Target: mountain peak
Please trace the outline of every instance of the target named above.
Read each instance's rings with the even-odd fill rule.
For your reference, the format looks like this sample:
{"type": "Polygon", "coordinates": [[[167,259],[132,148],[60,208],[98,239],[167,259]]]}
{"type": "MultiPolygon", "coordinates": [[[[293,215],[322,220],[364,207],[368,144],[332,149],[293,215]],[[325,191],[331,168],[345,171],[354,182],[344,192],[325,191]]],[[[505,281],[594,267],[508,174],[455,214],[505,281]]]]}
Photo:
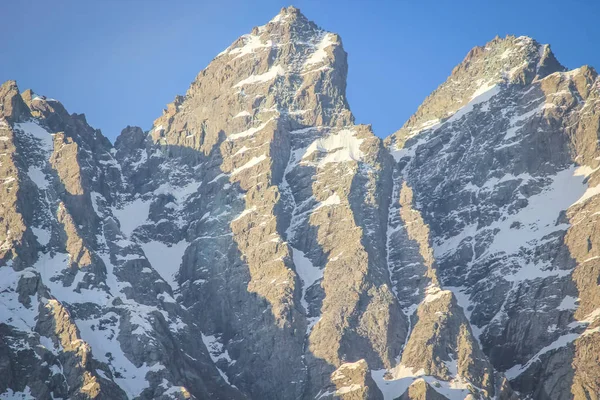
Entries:
{"type": "Polygon", "coordinates": [[[312,23],[301,11],[300,9],[293,6],[286,7],[282,7],[279,13],[274,17],[266,24],[256,28],[262,30],[265,26],[270,24],[285,25],[291,25],[298,21],[306,23],[312,23]]]}
{"type": "Polygon", "coordinates": [[[27,90],[20,93],[14,80],[0,87],[0,398],[188,399],[369,400],[412,399],[584,399],[600,392],[597,354],[600,347],[600,235],[600,149],[598,139],[600,92],[597,74],[587,66],[564,73],[549,48],[527,37],[499,37],[470,51],[448,79],[423,104],[396,141],[387,146],[365,125],[355,125],[345,97],[347,62],[340,38],[309,21],[294,7],[286,7],[271,21],[240,38],[198,74],[185,96],[177,96],[148,133],[129,125],[112,145],[80,115],[68,113],[59,102],[27,90]]]}
{"type": "Polygon", "coordinates": [[[497,85],[501,84],[526,86],[553,73],[567,70],[556,59],[548,44],[542,44],[529,37],[508,35],[503,38],[497,36],[482,46],[476,46],[469,51],[461,63],[454,67],[448,79],[429,95],[414,114],[395,135],[399,139],[422,129],[426,129],[430,123],[442,121],[451,116],[474,99],[497,85]]]}
{"type": "Polygon", "coordinates": [[[508,35],[503,38],[497,36],[483,46],[477,46],[470,50],[462,62],[451,72],[453,76],[464,70],[471,74],[486,75],[490,78],[502,78],[511,82],[526,84],[535,79],[540,79],[556,71],[565,71],[564,67],[557,61],[548,44],[541,44],[529,36],[520,36],[508,35]]]}
{"type": "Polygon", "coordinates": [[[292,129],[300,129],[317,125],[323,125],[340,127],[352,125],[354,120],[346,99],[347,56],[339,36],[333,33],[325,31],[309,20],[296,7],[286,7],[267,24],[253,28],[250,33],[243,35],[217,56],[196,78],[185,95],[167,106],[165,113],[155,121],[151,136],[156,141],[167,144],[177,144],[194,142],[193,147],[208,152],[219,142],[219,135],[231,136],[263,127],[272,121],[284,123],[292,129]],[[192,132],[185,127],[194,125],[192,120],[200,122],[201,129],[192,132]]]}
{"type": "Polygon", "coordinates": [[[250,44],[251,50],[255,50],[259,47],[275,47],[292,43],[301,45],[327,33],[301,13],[299,9],[292,6],[282,8],[280,12],[266,24],[254,27],[249,34],[243,35],[237,40],[227,49],[218,55],[217,57],[231,52],[236,53],[240,44],[245,45],[250,44]]]}
{"type": "Polygon", "coordinates": [[[269,22],[279,22],[283,20],[287,20],[288,19],[301,17],[305,18],[303,14],[301,13],[300,9],[293,6],[290,6],[286,7],[282,7],[279,13],[269,22]]]}

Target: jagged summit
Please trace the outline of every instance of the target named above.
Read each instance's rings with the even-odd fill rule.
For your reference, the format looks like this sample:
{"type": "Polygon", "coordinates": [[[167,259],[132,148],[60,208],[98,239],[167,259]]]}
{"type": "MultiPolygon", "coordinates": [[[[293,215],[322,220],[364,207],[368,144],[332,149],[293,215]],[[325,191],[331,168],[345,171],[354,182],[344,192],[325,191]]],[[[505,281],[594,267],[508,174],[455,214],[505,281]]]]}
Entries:
{"type": "MultiPolygon", "coordinates": [[[[21,92],[16,81],[10,80],[3,83],[0,87],[0,115],[14,122],[24,122],[33,117],[47,120],[45,123],[52,129],[60,129],[61,123],[63,124],[71,119],[78,120],[87,125],[85,114],[79,114],[75,113],[69,114],[60,101],[37,94],[32,89],[27,89],[21,92]]],[[[94,131],[100,132],[98,129],[94,131]]]]}
{"type": "Polygon", "coordinates": [[[298,9],[292,7],[284,9],[267,24],[253,29],[251,33],[242,36],[211,62],[196,78],[185,95],[176,99],[155,122],[151,135],[153,140],[165,143],[196,147],[207,153],[218,141],[219,134],[229,136],[279,121],[293,130],[315,125],[350,126],[354,120],[346,98],[347,56],[339,36],[321,29],[302,15],[298,9]],[[190,119],[194,120],[195,126],[203,126],[202,133],[183,129],[190,124],[190,119]],[[207,107],[209,95],[212,103],[207,107]]]}
{"type": "Polygon", "coordinates": [[[300,9],[294,6],[290,5],[290,6],[281,8],[279,14],[278,14],[271,20],[268,22],[279,22],[284,21],[288,18],[296,18],[301,17],[306,19],[306,17],[302,14],[300,9]]]}
{"type": "Polygon", "coordinates": [[[217,58],[226,55],[234,55],[236,59],[247,52],[251,52],[266,48],[275,47],[291,42],[297,44],[301,44],[302,40],[310,40],[310,36],[321,35],[323,31],[313,22],[308,20],[296,7],[289,7],[287,8],[282,8],[280,13],[278,14],[265,25],[254,27],[250,33],[243,35],[235,41],[226,49],[217,55],[217,58]]]}
{"type": "Polygon", "coordinates": [[[555,72],[561,72],[567,69],[557,61],[548,44],[541,44],[529,37],[508,35],[504,38],[497,37],[482,46],[476,46],[468,52],[463,61],[454,68],[447,80],[443,83],[427,97],[418,109],[392,137],[400,143],[417,132],[435,125],[451,116],[474,99],[498,85],[528,85],[555,72]]]}
{"type": "Polygon", "coordinates": [[[286,7],[282,7],[279,13],[266,24],[258,27],[252,32],[259,32],[264,30],[268,30],[277,26],[282,27],[288,26],[306,30],[307,27],[318,30],[320,30],[316,24],[308,19],[301,11],[300,9],[293,6],[286,7]]]}
{"type": "Polygon", "coordinates": [[[468,74],[474,77],[484,74],[488,78],[502,77],[513,83],[527,84],[536,79],[540,79],[554,72],[567,70],[556,59],[548,44],[541,44],[532,38],[525,36],[518,36],[508,35],[504,38],[496,37],[483,46],[477,46],[470,50],[463,61],[453,69],[451,76],[460,79],[461,75],[468,74]]]}

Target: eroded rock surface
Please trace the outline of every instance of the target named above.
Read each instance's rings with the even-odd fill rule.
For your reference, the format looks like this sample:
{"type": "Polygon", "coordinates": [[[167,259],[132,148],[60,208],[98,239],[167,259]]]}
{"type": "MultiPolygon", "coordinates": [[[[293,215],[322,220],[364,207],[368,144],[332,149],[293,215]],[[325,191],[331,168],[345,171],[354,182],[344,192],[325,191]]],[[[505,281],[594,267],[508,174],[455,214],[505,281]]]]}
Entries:
{"type": "Polygon", "coordinates": [[[590,399],[599,394],[600,302],[597,226],[598,192],[599,79],[590,66],[567,72],[548,47],[525,37],[498,38],[473,50],[398,132],[383,141],[366,125],[356,125],[345,95],[348,61],[339,36],[320,28],[291,6],[234,42],[199,73],[184,96],[177,96],[148,131],[127,126],[113,145],[81,115],[69,114],[59,102],[18,88],[13,80],[0,86],[0,213],[0,393],[5,397],[93,399],[520,399],[590,399]]]}

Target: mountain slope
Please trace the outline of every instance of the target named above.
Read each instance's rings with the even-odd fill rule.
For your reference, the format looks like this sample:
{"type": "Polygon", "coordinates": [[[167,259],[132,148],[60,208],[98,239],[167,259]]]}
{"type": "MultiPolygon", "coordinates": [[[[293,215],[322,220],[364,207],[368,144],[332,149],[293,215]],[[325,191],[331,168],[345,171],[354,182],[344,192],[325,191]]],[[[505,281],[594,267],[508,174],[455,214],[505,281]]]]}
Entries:
{"type": "MultiPolygon", "coordinates": [[[[484,47],[472,50],[444,84],[431,95],[402,129],[386,140],[397,162],[397,179],[413,191],[423,219],[430,226],[433,252],[441,282],[452,291],[469,318],[472,328],[495,368],[506,373],[514,388],[535,398],[586,398],[599,391],[598,370],[590,354],[597,345],[595,310],[600,306],[592,283],[599,279],[594,267],[594,214],[598,159],[598,81],[596,72],[587,66],[569,72],[556,61],[548,46],[524,37],[493,40],[484,47]]],[[[395,268],[403,269],[401,260],[395,268]]]]}
{"type": "Polygon", "coordinates": [[[345,94],[348,63],[340,37],[320,28],[291,6],[270,21],[238,39],[198,74],[185,95],[176,97],[147,133],[136,127],[126,127],[113,145],[85,122],[85,116],[67,113],[58,101],[23,91],[11,80],[0,87],[2,202],[0,320],[0,392],[4,398],[211,399],[341,399],[592,398],[598,391],[598,276],[594,235],[597,174],[598,80],[593,68],[565,71],[548,47],[525,37],[498,39],[472,51],[399,131],[382,142],[366,125],[355,125],[345,94]]]}

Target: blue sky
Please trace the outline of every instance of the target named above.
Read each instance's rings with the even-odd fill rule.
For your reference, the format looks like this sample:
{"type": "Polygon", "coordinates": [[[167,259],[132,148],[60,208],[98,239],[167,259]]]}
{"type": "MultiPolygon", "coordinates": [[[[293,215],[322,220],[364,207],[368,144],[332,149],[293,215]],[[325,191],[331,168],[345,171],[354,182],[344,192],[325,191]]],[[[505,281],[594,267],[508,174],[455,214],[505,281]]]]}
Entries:
{"type": "Polygon", "coordinates": [[[125,125],[138,125],[147,130],[164,106],[178,94],[183,94],[198,72],[239,36],[270,20],[282,6],[295,5],[309,18],[325,29],[340,34],[349,57],[348,98],[358,123],[371,123],[376,133],[383,138],[398,129],[431,91],[444,81],[454,67],[473,46],[484,44],[497,35],[528,35],[543,43],[550,43],[559,61],[571,69],[585,64],[600,67],[600,2],[595,0],[543,1],[448,1],[286,0],[254,0],[187,1],[123,0],[58,1],[20,0],[3,2],[3,40],[0,49],[0,81],[16,79],[22,91],[30,87],[37,93],[61,100],[70,112],[85,113],[89,122],[113,141],[125,125]]]}

